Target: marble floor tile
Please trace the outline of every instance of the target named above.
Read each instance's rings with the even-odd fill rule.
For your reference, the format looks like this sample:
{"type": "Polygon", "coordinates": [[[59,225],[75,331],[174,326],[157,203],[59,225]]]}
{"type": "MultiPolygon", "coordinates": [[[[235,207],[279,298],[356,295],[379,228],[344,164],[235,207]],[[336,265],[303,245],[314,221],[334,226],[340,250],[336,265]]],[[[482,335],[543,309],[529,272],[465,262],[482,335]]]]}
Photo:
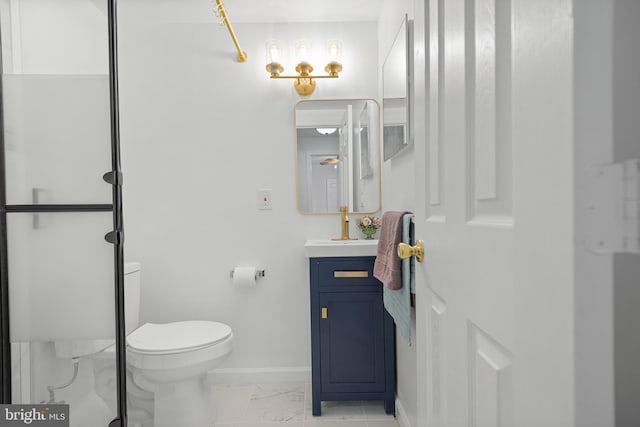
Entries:
{"type": "MultiPolygon", "coordinates": [[[[306,426],[301,422],[248,422],[246,423],[242,422],[242,423],[219,424],[217,423],[213,425],[216,427],[304,427],[306,426]]],[[[327,425],[323,427],[328,427],[327,425]]]]}
{"type": "Polygon", "coordinates": [[[388,420],[383,420],[367,421],[367,427],[399,427],[399,424],[395,418],[392,418],[388,420]]]}
{"type": "Polygon", "coordinates": [[[256,385],[256,388],[250,399],[246,412],[246,421],[259,422],[267,421],[272,422],[287,422],[302,421],[304,417],[305,402],[305,389],[304,384],[268,384],[256,385]]]}
{"type": "Polygon", "coordinates": [[[399,427],[397,420],[391,415],[385,415],[383,401],[364,401],[322,402],[322,416],[313,417],[312,413],[311,384],[292,383],[288,384],[217,385],[212,386],[218,410],[218,418],[212,427],[399,427]]]}
{"type": "Polygon", "coordinates": [[[329,401],[323,401],[321,404],[321,416],[313,416],[311,403],[309,402],[307,407],[305,409],[305,421],[309,421],[320,420],[325,421],[329,420],[354,421],[366,421],[364,410],[360,401],[341,401],[337,402],[329,401]]]}
{"type": "Polygon", "coordinates": [[[366,421],[351,421],[329,420],[315,420],[313,421],[305,421],[304,427],[369,427],[366,421]]]}
{"type": "Polygon", "coordinates": [[[221,385],[217,384],[213,386],[213,395],[214,403],[217,413],[217,423],[236,423],[244,421],[250,399],[256,389],[256,385],[221,385]]]}
{"type": "Polygon", "coordinates": [[[339,420],[346,421],[358,421],[366,419],[363,407],[361,401],[338,401],[340,402],[325,401],[321,402],[321,416],[313,416],[312,409],[312,388],[310,383],[307,383],[305,389],[305,421],[326,421],[330,420],[334,421],[339,420]]]}
{"type": "Polygon", "coordinates": [[[383,401],[364,401],[362,402],[366,420],[380,420],[382,421],[395,420],[394,416],[386,413],[385,410],[383,401]]]}

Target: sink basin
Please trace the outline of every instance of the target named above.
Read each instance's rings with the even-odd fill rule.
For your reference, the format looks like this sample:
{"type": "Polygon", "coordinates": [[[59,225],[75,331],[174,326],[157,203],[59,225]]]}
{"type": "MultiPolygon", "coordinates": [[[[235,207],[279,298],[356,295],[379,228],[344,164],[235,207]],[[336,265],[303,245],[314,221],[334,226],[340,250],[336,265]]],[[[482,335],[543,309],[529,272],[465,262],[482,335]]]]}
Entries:
{"type": "Polygon", "coordinates": [[[307,240],[304,246],[305,250],[305,254],[308,258],[317,257],[352,256],[375,256],[377,252],[377,248],[378,240],[333,240],[327,239],[325,240],[307,240]]]}

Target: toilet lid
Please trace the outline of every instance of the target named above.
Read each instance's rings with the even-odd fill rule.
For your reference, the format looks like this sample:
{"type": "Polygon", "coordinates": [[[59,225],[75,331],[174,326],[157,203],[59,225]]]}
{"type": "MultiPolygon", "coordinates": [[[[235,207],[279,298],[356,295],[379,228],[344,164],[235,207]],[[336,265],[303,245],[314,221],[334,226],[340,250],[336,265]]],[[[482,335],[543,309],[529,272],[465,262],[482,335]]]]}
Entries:
{"type": "Polygon", "coordinates": [[[208,321],[182,321],[163,324],[157,324],[147,323],[137,329],[127,336],[127,343],[130,348],[142,352],[161,353],[186,351],[209,346],[224,340],[230,336],[232,332],[230,327],[223,323],[208,321]]]}

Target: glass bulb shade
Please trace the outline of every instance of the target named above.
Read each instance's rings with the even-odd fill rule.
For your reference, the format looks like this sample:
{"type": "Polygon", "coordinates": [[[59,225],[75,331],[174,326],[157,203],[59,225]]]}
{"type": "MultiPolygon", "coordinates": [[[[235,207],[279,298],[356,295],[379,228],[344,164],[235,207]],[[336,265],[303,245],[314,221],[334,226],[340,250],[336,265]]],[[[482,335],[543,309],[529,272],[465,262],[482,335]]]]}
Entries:
{"type": "Polygon", "coordinates": [[[266,63],[280,62],[280,49],[281,43],[277,40],[272,40],[266,43],[266,63]]]}
{"type": "Polygon", "coordinates": [[[332,39],[327,41],[327,50],[329,61],[341,62],[342,58],[342,45],[340,41],[335,39],[332,39]]]}
{"type": "Polygon", "coordinates": [[[312,48],[310,40],[306,39],[301,39],[296,42],[295,46],[296,60],[299,62],[308,62],[311,58],[312,52],[312,48]]]}

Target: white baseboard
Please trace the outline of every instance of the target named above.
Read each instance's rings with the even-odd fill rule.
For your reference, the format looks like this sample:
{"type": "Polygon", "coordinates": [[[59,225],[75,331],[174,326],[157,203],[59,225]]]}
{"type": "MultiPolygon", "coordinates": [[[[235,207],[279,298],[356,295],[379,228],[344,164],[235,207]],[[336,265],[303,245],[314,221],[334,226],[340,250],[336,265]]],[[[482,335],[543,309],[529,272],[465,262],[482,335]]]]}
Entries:
{"type": "Polygon", "coordinates": [[[400,400],[396,397],[395,403],[396,411],[396,418],[398,422],[401,427],[412,427],[410,422],[400,400]]]}
{"type": "Polygon", "coordinates": [[[218,384],[255,384],[278,383],[295,383],[297,382],[306,383],[311,381],[311,367],[274,367],[272,368],[227,368],[215,369],[209,372],[207,378],[208,382],[218,384]]]}

